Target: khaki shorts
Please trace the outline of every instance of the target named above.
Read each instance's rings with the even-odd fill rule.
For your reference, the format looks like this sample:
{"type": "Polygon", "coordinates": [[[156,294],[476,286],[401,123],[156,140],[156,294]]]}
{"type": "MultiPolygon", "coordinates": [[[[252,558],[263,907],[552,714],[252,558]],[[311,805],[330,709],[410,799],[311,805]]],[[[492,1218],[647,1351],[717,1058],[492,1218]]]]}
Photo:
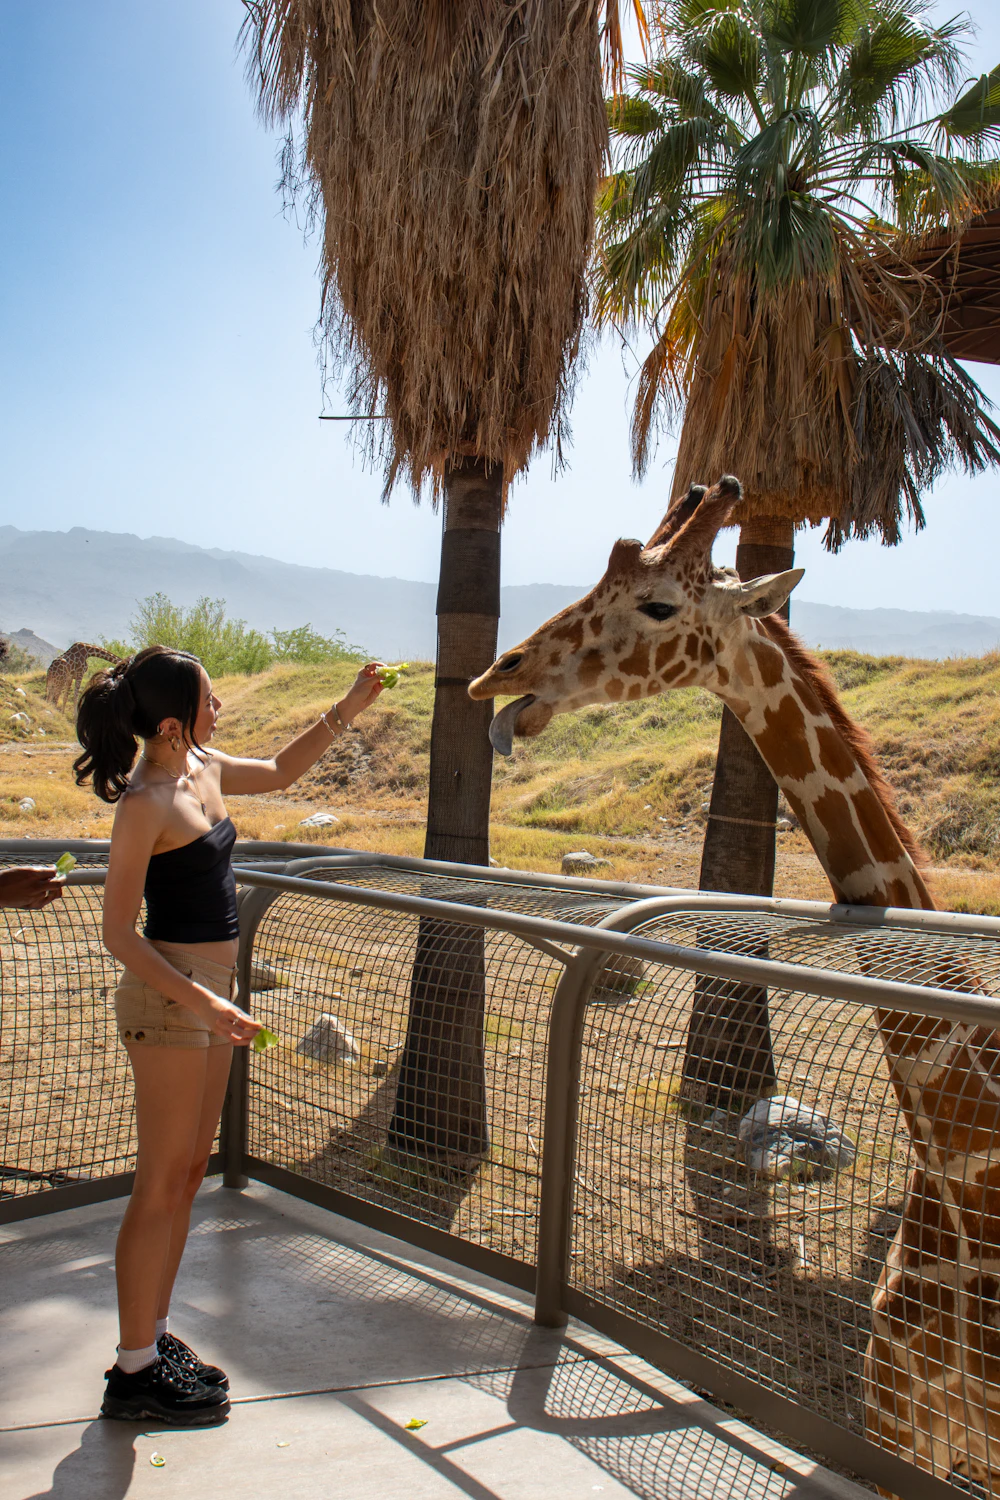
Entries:
{"type": "MultiPolygon", "coordinates": [[[[212,1031],[204,1019],[188,1008],[170,999],[126,969],[122,975],[114,997],[119,1037],[123,1043],[158,1046],[205,1048],[218,1045],[232,1045],[225,1038],[212,1031]]],[[[234,1000],[236,985],[236,969],[199,957],[180,945],[154,940],[151,945],[178,971],[223,998],[234,1000]]]]}

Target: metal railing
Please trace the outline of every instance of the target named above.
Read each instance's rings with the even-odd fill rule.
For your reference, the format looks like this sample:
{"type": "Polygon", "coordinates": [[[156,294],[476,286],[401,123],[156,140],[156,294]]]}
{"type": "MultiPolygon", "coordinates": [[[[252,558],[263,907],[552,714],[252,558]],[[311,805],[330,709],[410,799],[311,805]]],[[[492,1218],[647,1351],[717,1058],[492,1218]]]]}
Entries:
{"type": "MultiPolygon", "coordinates": [[[[865,1437],[862,1370],[873,1292],[900,1217],[911,1152],[871,1011],[900,1010],[993,1028],[1000,1026],[1000,920],[683,893],[328,850],[288,863],[289,846],[239,846],[243,1000],[283,1041],[267,1054],[236,1053],[215,1168],[233,1188],[257,1178],[535,1293],[537,1321],[555,1327],[573,1314],[813,1451],[913,1500],[968,1493],[865,1437]],[[752,1171],[740,1129],[750,1101],[691,1063],[694,1015],[728,1069],[774,1074],[768,1093],[794,1096],[842,1132],[850,1151],[805,1179],[752,1171]],[[430,1094],[457,1099],[456,1115],[490,1125],[477,1150],[431,1150],[426,1104],[430,1094]],[[749,1058],[718,1035],[763,999],[764,1030],[749,1058]],[[472,1016],[473,1028],[457,1052],[442,1033],[472,1016]]],[[[10,1121],[0,1221],[127,1192],[132,1154],[127,1083],[108,1008],[116,975],[98,940],[100,868],[75,872],[63,909],[36,913],[0,944],[5,983],[0,1068],[12,1083],[10,1121]]]]}

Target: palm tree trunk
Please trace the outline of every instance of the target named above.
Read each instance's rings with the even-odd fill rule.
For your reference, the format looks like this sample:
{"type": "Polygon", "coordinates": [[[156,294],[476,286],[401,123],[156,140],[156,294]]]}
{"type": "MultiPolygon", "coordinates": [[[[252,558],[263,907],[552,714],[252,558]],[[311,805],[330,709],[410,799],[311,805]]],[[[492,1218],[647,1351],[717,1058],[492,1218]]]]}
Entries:
{"type": "MultiPolygon", "coordinates": [[[[487,735],[494,704],[469,700],[466,685],[495,661],[500,599],[500,532],[503,486],[502,466],[467,457],[448,465],[444,481],[444,513],[438,600],[438,655],[430,754],[430,771],[425,858],[483,865],[489,864],[489,819],[493,752],[487,735]]],[[[421,919],[411,980],[410,1015],[389,1136],[390,1145],[408,1154],[464,1159],[481,1157],[489,1148],[485,1087],[484,1023],[486,986],[483,930],[462,925],[421,919]]]]}
{"type": "MultiPolygon", "coordinates": [[[[753,743],[731,710],[724,708],[718,753],[700,874],[700,890],[769,896],[773,894],[778,788],[753,743]]],[[[750,1097],[757,1099],[776,1082],[766,988],[704,978],[696,985],[683,1072],[685,1084],[703,1087],[707,1102],[721,1106],[750,1097]]],[[[735,569],[743,581],[792,568],[794,560],[794,530],[790,519],[749,519],[742,525],[735,569]]],[[[766,938],[741,944],[740,951],[767,957],[766,938]]]]}

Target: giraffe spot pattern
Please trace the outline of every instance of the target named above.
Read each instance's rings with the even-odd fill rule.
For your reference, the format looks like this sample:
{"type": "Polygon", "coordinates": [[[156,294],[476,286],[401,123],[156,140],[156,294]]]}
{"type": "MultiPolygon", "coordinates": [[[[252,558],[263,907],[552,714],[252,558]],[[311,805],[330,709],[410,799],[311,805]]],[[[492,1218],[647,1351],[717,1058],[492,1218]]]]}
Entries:
{"type": "Polygon", "coordinates": [[[635,646],[631,653],[619,662],[619,670],[627,675],[644,677],[648,676],[650,668],[649,662],[650,648],[647,642],[639,641],[635,646]]]}
{"type": "Polygon", "coordinates": [[[611,678],[605,686],[605,694],[614,701],[620,700],[624,691],[624,685],[620,679],[616,678],[611,678]]]}
{"type": "Polygon", "coordinates": [[[603,653],[596,649],[592,649],[585,653],[579,665],[578,676],[582,687],[589,688],[595,684],[604,669],[603,653]]]}
{"type": "Polygon", "coordinates": [[[882,804],[867,783],[852,793],[852,801],[859,824],[864,833],[872,859],[881,864],[890,865],[895,863],[898,857],[899,841],[882,804]]]}
{"type": "Polygon", "coordinates": [[[566,641],[573,652],[582,646],[584,630],[584,622],[578,619],[567,622],[552,632],[552,639],[558,641],[566,641]]]}
{"type": "Polygon", "coordinates": [[[761,753],[776,779],[787,778],[796,781],[804,781],[814,768],[813,757],[806,738],[805,719],[797,702],[789,693],[781,698],[776,709],[764,708],[765,729],[754,737],[761,753]]]}
{"type": "Polygon", "coordinates": [[[759,676],[764,687],[769,689],[778,686],[784,678],[786,665],[783,654],[769,642],[761,640],[751,640],[750,650],[756,663],[759,676]]]}
{"type": "Polygon", "coordinates": [[[679,642],[676,636],[662,643],[656,649],[654,661],[655,669],[660,672],[672,659],[676,652],[679,642]]]}
{"type": "Polygon", "coordinates": [[[855,762],[853,756],[841,737],[833,727],[820,725],[815,730],[821,768],[838,781],[848,781],[855,771],[855,762]]]}
{"type": "Polygon", "coordinates": [[[869,852],[852,819],[850,804],[846,796],[835,788],[828,786],[813,804],[815,814],[827,835],[827,858],[831,867],[843,878],[870,866],[869,852]]]}

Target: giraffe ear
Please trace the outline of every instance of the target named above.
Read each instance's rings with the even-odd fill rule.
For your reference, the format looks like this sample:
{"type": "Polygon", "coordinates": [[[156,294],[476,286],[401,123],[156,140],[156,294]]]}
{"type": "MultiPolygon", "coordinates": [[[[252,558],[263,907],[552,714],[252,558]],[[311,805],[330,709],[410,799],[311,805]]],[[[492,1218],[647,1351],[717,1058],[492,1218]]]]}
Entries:
{"type": "Polygon", "coordinates": [[[734,590],[736,613],[756,618],[762,618],[776,613],[785,603],[793,590],[804,576],[805,569],[798,568],[772,575],[767,575],[739,584],[734,590]]]}

